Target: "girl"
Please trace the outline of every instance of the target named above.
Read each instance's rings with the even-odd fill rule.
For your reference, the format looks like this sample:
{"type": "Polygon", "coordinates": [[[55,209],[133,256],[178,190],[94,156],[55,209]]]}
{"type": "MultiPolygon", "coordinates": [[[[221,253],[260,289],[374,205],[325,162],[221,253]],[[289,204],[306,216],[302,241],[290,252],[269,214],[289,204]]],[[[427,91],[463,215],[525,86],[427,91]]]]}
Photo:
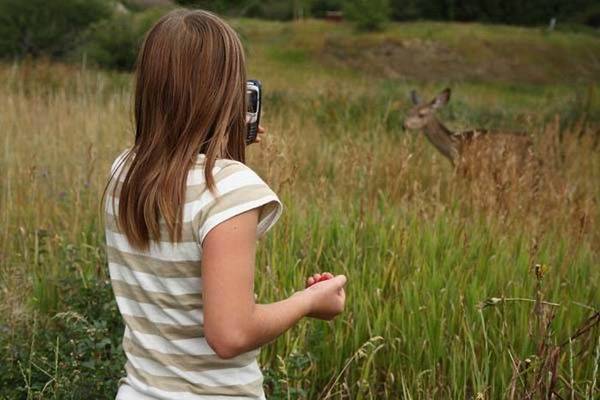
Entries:
{"type": "Polygon", "coordinates": [[[117,303],[125,324],[123,347],[127,358],[126,375],[120,383],[117,399],[264,399],[262,376],[256,360],[260,346],[273,340],[306,316],[329,320],[343,311],[345,299],[344,285],[347,278],[326,273],[308,278],[307,288],[282,301],[270,304],[255,304],[253,285],[256,240],[272,227],[281,214],[282,206],[277,196],[258,175],[245,165],[246,107],[245,59],[240,41],[233,29],[213,14],[203,11],[177,10],[161,18],[148,33],[138,58],[135,93],[135,141],[133,147],[119,156],[113,165],[106,198],[106,236],[110,275],[117,303]]]}

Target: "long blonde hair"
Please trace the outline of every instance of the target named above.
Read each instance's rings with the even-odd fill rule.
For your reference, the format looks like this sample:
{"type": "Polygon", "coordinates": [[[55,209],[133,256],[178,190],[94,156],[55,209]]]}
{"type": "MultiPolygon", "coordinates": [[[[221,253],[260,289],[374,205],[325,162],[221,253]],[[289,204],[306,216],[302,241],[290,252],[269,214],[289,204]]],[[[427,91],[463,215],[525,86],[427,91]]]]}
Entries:
{"type": "Polygon", "coordinates": [[[202,10],[175,10],[162,17],[148,32],[138,56],[135,77],[135,144],[123,162],[128,166],[120,188],[117,224],[134,248],[147,249],[150,241],[160,238],[160,217],[165,221],[170,241],[178,242],[182,235],[182,222],[187,176],[199,153],[205,154],[204,173],[207,187],[214,191],[215,184],[212,170],[217,158],[227,158],[245,162],[245,118],[245,59],[241,42],[233,29],[216,15],[202,10]]]}

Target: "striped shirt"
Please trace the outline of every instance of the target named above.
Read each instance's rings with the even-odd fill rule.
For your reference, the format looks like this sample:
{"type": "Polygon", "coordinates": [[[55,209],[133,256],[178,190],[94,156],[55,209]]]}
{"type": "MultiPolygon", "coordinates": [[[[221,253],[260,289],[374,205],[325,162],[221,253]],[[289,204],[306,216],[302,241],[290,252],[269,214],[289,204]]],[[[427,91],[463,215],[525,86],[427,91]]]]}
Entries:
{"type": "Polygon", "coordinates": [[[212,172],[216,183],[216,197],[205,187],[204,172],[204,155],[199,155],[198,160],[188,174],[183,219],[182,240],[177,243],[169,242],[165,223],[161,219],[161,241],[151,241],[148,251],[141,251],[131,246],[126,237],[118,230],[115,213],[118,209],[118,192],[125,175],[121,161],[126,153],[115,160],[111,173],[121,177],[108,189],[105,207],[105,226],[110,277],[117,303],[125,325],[123,347],[127,360],[125,367],[127,377],[121,378],[117,400],[141,400],[160,399],[171,400],[264,399],[263,377],[257,362],[259,348],[230,359],[220,359],[208,344],[203,334],[202,288],[201,268],[202,250],[201,243],[210,230],[227,219],[254,208],[261,208],[257,232],[259,237],[272,227],[281,214],[282,206],[277,196],[256,173],[240,162],[224,159],[218,160],[212,172]],[[113,198],[114,184],[117,188],[113,198]]]}

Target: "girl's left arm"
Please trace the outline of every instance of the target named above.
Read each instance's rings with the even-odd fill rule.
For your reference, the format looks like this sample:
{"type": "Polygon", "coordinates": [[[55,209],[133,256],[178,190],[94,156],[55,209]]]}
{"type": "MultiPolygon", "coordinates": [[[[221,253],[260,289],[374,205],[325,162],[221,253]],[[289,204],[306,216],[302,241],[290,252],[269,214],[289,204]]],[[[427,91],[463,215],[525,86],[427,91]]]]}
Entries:
{"type": "Polygon", "coordinates": [[[254,295],[254,279],[256,244],[256,237],[259,209],[254,209],[227,220],[213,228],[206,236],[203,242],[202,273],[205,336],[209,344],[221,358],[230,358],[256,348],[275,339],[312,311],[310,292],[301,291],[282,301],[269,304],[255,304],[254,295]]]}

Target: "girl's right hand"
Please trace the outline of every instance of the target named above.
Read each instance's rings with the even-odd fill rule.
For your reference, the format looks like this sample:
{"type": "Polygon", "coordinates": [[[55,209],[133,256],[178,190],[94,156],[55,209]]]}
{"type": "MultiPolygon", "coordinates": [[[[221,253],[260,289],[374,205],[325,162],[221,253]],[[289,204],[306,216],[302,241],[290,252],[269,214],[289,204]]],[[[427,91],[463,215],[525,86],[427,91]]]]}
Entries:
{"type": "Polygon", "coordinates": [[[331,320],[344,310],[345,302],[345,293],[344,289],[347,279],[344,275],[337,275],[326,280],[322,280],[310,286],[303,291],[309,300],[309,312],[307,316],[314,318],[325,320],[331,320]]]}

